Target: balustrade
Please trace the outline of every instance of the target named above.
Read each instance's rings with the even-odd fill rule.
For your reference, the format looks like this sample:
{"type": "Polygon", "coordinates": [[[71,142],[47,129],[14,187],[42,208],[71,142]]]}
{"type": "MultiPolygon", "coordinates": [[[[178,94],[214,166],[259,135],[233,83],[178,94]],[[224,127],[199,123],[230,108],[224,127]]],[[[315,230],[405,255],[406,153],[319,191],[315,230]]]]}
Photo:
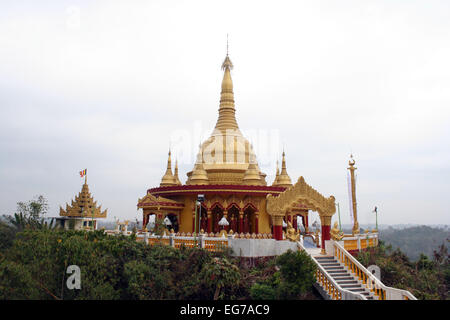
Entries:
{"type": "Polygon", "coordinates": [[[334,255],[338,261],[348,268],[359,280],[364,286],[368,289],[380,300],[396,300],[400,299],[417,300],[409,291],[388,287],[386,286],[368,270],[342,246],[338,243],[334,242],[333,246],[334,250],[334,255]]]}

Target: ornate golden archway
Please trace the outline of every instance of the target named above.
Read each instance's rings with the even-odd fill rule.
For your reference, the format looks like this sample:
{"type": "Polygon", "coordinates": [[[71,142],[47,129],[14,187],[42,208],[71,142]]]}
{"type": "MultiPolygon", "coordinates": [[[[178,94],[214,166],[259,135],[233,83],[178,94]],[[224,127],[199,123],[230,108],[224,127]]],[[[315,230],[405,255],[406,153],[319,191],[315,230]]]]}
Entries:
{"type": "Polygon", "coordinates": [[[283,217],[296,206],[296,204],[300,202],[307,205],[312,210],[318,212],[321,220],[322,230],[322,247],[324,247],[324,241],[330,239],[330,233],[331,217],[336,211],[334,196],[325,197],[305,182],[304,178],[300,177],[295,185],[286,189],[284,192],[276,196],[269,194],[266,198],[266,208],[268,213],[272,218],[274,229],[274,238],[278,240],[282,240],[282,227],[283,217]]]}

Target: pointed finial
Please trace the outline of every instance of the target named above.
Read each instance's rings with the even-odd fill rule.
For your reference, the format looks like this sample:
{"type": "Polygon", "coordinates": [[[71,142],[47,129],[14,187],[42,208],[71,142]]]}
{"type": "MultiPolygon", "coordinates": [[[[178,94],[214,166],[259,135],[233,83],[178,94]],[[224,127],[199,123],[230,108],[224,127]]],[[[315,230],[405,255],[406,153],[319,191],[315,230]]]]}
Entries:
{"type": "Polygon", "coordinates": [[[276,164],[276,172],[274,181],[272,185],[276,185],[278,182],[280,172],[279,171],[279,162],[277,159],[276,164]]]}
{"type": "Polygon", "coordinates": [[[171,150],[169,147],[168,158],[168,168],[172,169],[171,168],[171,150]]]}
{"type": "Polygon", "coordinates": [[[175,169],[174,173],[174,177],[177,185],[181,185],[181,181],[179,180],[178,171],[178,161],[176,157],[175,169]]]}
{"type": "Polygon", "coordinates": [[[226,57],[222,65],[222,69],[224,70],[228,68],[229,70],[233,69],[233,65],[229,57],[229,50],[228,33],[227,36],[227,48],[226,57]]]}
{"type": "Polygon", "coordinates": [[[290,178],[287,172],[287,169],[285,157],[285,152],[283,147],[282,160],[282,168],[278,179],[276,184],[280,186],[284,186],[287,187],[292,185],[291,179],[290,178]]]}
{"type": "Polygon", "coordinates": [[[352,154],[350,156],[349,164],[352,168],[354,166],[355,162],[355,161],[352,154]]]}

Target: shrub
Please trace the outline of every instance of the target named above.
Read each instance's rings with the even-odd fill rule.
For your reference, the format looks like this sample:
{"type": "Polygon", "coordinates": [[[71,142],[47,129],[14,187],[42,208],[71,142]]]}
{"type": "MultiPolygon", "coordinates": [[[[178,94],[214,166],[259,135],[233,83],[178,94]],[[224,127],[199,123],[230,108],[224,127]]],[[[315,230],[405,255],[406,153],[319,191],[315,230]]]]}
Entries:
{"type": "Polygon", "coordinates": [[[315,276],[316,266],[309,256],[303,251],[295,251],[288,250],[287,252],[281,255],[276,259],[276,263],[279,268],[279,271],[275,272],[270,278],[262,282],[255,283],[250,290],[250,294],[253,299],[300,299],[304,298],[306,294],[310,293],[315,280],[315,276]]]}

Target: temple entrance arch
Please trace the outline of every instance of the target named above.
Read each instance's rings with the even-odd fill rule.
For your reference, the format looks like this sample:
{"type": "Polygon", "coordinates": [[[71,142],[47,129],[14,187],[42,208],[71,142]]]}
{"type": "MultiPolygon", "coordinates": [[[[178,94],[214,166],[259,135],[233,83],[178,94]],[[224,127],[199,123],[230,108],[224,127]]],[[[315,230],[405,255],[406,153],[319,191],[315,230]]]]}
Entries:
{"type": "Polygon", "coordinates": [[[283,217],[294,208],[296,204],[301,203],[305,204],[310,209],[319,213],[322,229],[322,249],[325,249],[325,241],[330,239],[330,233],[331,217],[336,211],[335,200],[334,196],[326,198],[306,183],[303,177],[300,177],[296,183],[277,196],[267,195],[266,200],[267,211],[272,218],[274,238],[278,240],[282,240],[282,225],[283,217]]]}
{"type": "Polygon", "coordinates": [[[254,207],[250,206],[247,206],[244,210],[243,222],[244,228],[244,233],[248,233],[252,234],[253,233],[257,233],[257,231],[255,227],[255,215],[256,211],[254,207]]]}
{"type": "Polygon", "coordinates": [[[171,224],[171,225],[166,228],[170,231],[172,229],[173,229],[175,233],[179,231],[179,226],[178,215],[174,213],[169,213],[165,216],[170,220],[171,224]]]}
{"type": "Polygon", "coordinates": [[[149,230],[154,228],[156,220],[156,213],[152,212],[145,214],[143,222],[143,229],[147,229],[146,228],[149,230]]]}
{"type": "Polygon", "coordinates": [[[227,219],[229,223],[229,230],[233,230],[233,232],[240,232],[239,227],[239,213],[240,211],[238,207],[234,204],[229,207],[227,211],[228,213],[228,219],[227,219]]]}
{"type": "Polygon", "coordinates": [[[214,233],[216,233],[220,231],[219,221],[221,220],[223,216],[224,210],[219,204],[214,204],[211,210],[212,216],[212,228],[214,233]]]}
{"type": "Polygon", "coordinates": [[[199,213],[198,211],[200,222],[200,229],[199,231],[203,230],[204,231],[208,230],[207,229],[208,218],[207,215],[207,209],[205,205],[203,203],[199,208],[199,213]]]}

